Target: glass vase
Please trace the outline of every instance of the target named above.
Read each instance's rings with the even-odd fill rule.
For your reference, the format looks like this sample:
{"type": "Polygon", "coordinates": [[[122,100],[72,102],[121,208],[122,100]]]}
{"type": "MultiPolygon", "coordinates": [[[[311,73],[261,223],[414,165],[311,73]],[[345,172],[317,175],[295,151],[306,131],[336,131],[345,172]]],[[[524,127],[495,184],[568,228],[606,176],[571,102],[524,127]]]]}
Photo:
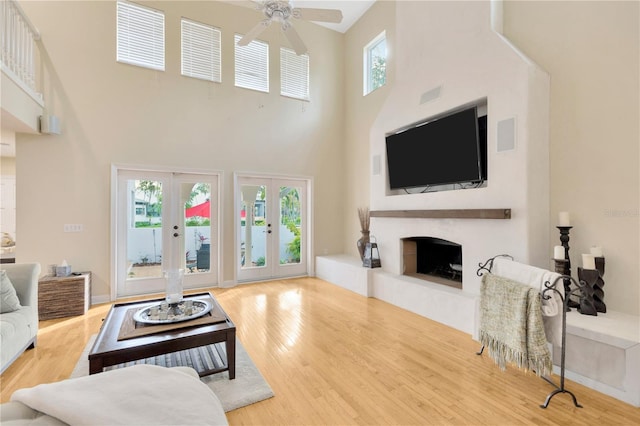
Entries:
{"type": "Polygon", "coordinates": [[[164,271],[164,275],[166,290],[166,299],[167,303],[172,304],[176,304],[182,301],[183,297],[183,287],[184,269],[176,269],[172,270],[164,271]]]}

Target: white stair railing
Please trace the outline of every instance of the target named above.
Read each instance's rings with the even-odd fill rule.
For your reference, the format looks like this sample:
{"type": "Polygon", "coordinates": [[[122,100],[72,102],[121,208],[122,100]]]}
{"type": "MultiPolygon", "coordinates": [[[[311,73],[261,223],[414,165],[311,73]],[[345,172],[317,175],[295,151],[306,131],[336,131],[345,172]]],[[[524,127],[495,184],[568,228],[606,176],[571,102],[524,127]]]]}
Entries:
{"type": "Polygon", "coordinates": [[[36,43],[40,38],[40,34],[31,23],[17,2],[13,0],[2,0],[0,4],[0,59],[2,70],[31,95],[38,100],[42,100],[42,95],[38,93],[36,77],[36,55],[38,48],[36,43]]]}

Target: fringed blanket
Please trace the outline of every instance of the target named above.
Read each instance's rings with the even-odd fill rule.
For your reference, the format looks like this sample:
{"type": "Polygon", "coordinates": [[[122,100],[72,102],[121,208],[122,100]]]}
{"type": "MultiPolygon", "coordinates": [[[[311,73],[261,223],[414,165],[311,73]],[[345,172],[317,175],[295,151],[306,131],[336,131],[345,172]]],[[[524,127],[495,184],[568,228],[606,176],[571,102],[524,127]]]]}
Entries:
{"type": "Polygon", "coordinates": [[[542,318],[540,296],[538,291],[526,285],[501,277],[491,274],[485,274],[482,280],[480,305],[481,309],[480,332],[480,341],[488,350],[490,357],[504,370],[507,363],[511,363],[522,369],[535,371],[538,376],[550,374],[552,366],[551,357],[547,345],[542,318]]]}
{"type": "MultiPolygon", "coordinates": [[[[493,274],[502,277],[524,284],[526,284],[538,290],[542,293],[546,288],[545,283],[553,284],[560,275],[554,272],[539,268],[526,264],[519,263],[505,257],[495,257],[491,271],[493,274]]],[[[564,287],[562,281],[556,283],[555,291],[548,291],[544,294],[549,297],[541,300],[542,308],[542,313],[547,341],[559,347],[562,346],[562,326],[564,287]]]]}

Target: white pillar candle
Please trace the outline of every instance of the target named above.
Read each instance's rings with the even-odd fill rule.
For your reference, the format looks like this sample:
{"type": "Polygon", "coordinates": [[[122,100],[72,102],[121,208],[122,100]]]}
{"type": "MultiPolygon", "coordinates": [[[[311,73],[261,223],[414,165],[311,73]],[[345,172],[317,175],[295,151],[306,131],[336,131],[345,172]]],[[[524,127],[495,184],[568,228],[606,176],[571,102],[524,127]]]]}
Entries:
{"type": "Polygon", "coordinates": [[[563,260],[565,259],[565,251],[563,246],[554,246],[554,255],[553,257],[554,259],[563,260]]]}
{"type": "Polygon", "coordinates": [[[595,264],[595,259],[593,255],[591,254],[582,254],[583,269],[587,269],[594,270],[596,269],[595,264]]]}
{"type": "Polygon", "coordinates": [[[602,247],[598,246],[592,246],[590,250],[591,254],[595,257],[603,257],[603,251],[602,247]]]}
{"type": "Polygon", "coordinates": [[[560,212],[559,215],[559,226],[567,226],[565,227],[571,226],[570,221],[570,216],[569,212],[560,212]]]}

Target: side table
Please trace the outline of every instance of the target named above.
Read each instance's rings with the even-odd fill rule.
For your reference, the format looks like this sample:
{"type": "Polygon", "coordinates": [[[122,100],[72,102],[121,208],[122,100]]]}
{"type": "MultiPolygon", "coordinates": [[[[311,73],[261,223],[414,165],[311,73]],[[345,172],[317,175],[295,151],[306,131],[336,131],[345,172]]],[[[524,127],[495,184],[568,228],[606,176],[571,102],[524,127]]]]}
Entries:
{"type": "Polygon", "coordinates": [[[38,294],[38,304],[39,320],[44,320],[82,315],[87,312],[91,304],[90,302],[91,294],[90,290],[91,282],[91,272],[83,272],[78,275],[73,275],[65,277],[45,276],[39,279],[38,294]]]}

